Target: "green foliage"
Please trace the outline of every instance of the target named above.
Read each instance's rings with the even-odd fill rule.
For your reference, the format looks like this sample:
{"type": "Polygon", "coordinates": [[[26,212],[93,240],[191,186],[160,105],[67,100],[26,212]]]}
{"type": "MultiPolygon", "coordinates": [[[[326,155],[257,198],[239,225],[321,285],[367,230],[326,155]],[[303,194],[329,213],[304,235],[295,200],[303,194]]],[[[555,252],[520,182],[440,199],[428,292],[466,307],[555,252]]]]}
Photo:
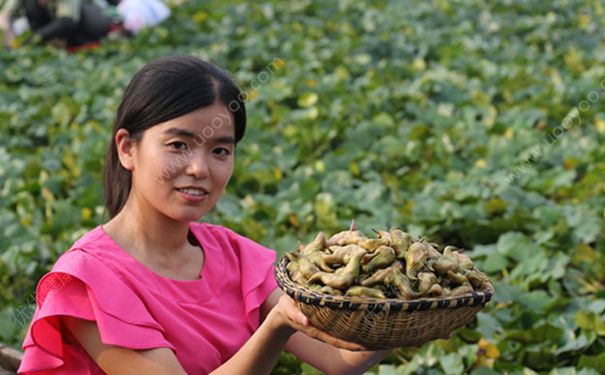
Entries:
{"type": "MultiPolygon", "coordinates": [[[[601,146],[605,140],[605,57],[601,32],[605,25],[602,2],[589,0],[532,2],[520,1],[417,2],[379,1],[365,4],[351,1],[323,2],[308,0],[293,2],[186,2],[174,7],[172,19],[129,40],[109,40],[99,49],[71,54],[47,47],[28,47],[0,54],[0,341],[19,345],[32,307],[35,284],[64,250],[85,231],[104,221],[101,175],[104,152],[118,101],[131,75],[151,58],[174,53],[194,54],[227,67],[248,94],[249,129],[237,152],[237,168],[227,193],[207,220],[223,224],[283,253],[308,240],[319,230],[329,232],[346,227],[353,217],[362,230],[397,226],[435,241],[461,246],[495,282],[495,298],[474,322],[446,341],[438,340],[417,348],[403,348],[370,371],[377,374],[596,374],[604,372],[605,332],[605,149],[601,146]]],[[[274,373],[315,373],[285,354],[274,373]]]]}

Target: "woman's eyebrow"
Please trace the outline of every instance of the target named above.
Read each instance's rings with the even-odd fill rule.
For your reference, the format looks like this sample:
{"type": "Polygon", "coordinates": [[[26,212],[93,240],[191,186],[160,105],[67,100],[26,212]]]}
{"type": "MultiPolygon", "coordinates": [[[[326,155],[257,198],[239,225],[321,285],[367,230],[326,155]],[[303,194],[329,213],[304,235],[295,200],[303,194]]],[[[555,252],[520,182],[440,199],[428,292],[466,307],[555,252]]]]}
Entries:
{"type": "Polygon", "coordinates": [[[211,135],[209,137],[205,137],[202,135],[194,133],[184,129],[176,128],[169,128],[164,130],[163,134],[177,135],[192,138],[198,142],[208,142],[208,141],[216,143],[225,144],[235,144],[235,139],[231,136],[219,136],[215,137],[211,135]]]}
{"type": "Polygon", "coordinates": [[[197,138],[197,136],[193,133],[189,131],[183,129],[175,128],[169,128],[165,130],[164,129],[163,134],[165,134],[176,135],[193,138],[197,138]]]}
{"type": "Polygon", "coordinates": [[[212,138],[214,137],[209,138],[210,141],[221,144],[235,144],[235,141],[234,137],[230,136],[220,136],[212,138]]]}

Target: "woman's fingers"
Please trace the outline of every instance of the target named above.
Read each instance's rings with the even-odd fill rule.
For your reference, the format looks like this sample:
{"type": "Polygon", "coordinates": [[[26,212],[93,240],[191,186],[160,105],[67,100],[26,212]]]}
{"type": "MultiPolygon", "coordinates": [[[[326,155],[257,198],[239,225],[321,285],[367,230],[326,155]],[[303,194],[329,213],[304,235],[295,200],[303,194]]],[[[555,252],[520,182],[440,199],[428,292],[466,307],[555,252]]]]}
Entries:
{"type": "Polygon", "coordinates": [[[340,339],[318,329],[311,325],[307,325],[304,329],[299,330],[309,336],[332,345],[339,348],[351,351],[368,351],[368,349],[361,345],[340,339]]]}
{"type": "Polygon", "coordinates": [[[335,337],[313,326],[308,319],[296,305],[296,304],[289,296],[285,295],[280,298],[279,303],[286,318],[292,327],[299,331],[304,333],[309,336],[332,345],[339,348],[354,351],[365,351],[369,350],[361,345],[343,340],[335,337]]]}
{"type": "Polygon", "coordinates": [[[299,325],[303,325],[303,326],[308,324],[308,319],[296,305],[294,301],[287,295],[280,296],[280,298],[278,303],[282,309],[281,309],[287,319],[291,322],[299,325]]]}

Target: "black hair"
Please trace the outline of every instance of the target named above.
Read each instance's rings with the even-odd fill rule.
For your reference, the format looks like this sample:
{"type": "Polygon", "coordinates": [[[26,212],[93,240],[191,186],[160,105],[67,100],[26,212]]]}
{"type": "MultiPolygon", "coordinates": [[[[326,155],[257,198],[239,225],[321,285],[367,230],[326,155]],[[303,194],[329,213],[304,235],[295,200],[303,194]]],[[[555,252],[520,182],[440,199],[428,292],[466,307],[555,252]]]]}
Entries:
{"type": "Polygon", "coordinates": [[[153,126],[184,115],[201,108],[213,105],[217,100],[224,104],[233,117],[236,143],[242,139],[246,126],[246,114],[243,94],[227,73],[211,63],[192,56],[172,56],[158,59],[147,64],[134,75],[127,87],[118,109],[112,132],[112,136],[106,155],[104,178],[104,186],[105,204],[112,218],[120,212],[127,200],[131,187],[131,172],[123,167],[118,156],[115,135],[119,129],[126,129],[133,140],[139,140],[144,131],[153,126]]]}

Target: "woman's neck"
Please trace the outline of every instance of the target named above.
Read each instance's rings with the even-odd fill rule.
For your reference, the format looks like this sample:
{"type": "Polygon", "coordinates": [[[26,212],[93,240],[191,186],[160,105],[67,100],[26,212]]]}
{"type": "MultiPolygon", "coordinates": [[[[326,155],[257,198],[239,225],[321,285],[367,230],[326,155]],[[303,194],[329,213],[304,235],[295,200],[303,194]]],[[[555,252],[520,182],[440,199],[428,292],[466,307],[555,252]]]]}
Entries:
{"type": "Polygon", "coordinates": [[[112,219],[104,225],[104,230],[124,249],[133,255],[137,255],[145,257],[153,256],[168,257],[173,256],[178,252],[186,247],[188,243],[188,235],[189,227],[188,223],[173,220],[163,215],[146,213],[139,209],[129,200],[120,212],[112,219]]]}

